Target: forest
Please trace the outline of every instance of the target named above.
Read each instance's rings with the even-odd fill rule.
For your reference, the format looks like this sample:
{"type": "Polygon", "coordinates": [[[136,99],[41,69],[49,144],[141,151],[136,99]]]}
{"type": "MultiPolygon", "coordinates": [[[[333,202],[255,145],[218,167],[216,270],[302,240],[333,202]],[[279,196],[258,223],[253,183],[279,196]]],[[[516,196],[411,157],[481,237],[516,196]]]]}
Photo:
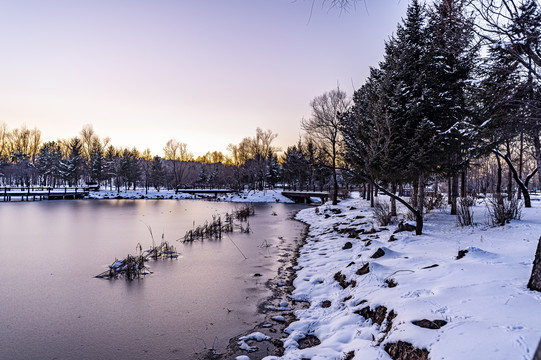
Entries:
{"type": "Polygon", "coordinates": [[[91,125],[85,125],[78,136],[67,139],[42,142],[39,128],[29,129],[25,126],[11,130],[4,122],[0,127],[0,185],[17,187],[41,186],[53,187],[66,186],[83,186],[87,184],[95,184],[117,190],[134,188],[175,189],[181,187],[214,187],[262,189],[285,183],[291,186],[324,188],[331,173],[325,158],[311,141],[291,147],[285,155],[279,157],[279,149],[272,144],[277,135],[270,130],[256,129],[256,136],[244,138],[239,144],[229,144],[227,156],[217,150],[195,158],[185,144],[171,138],[165,145],[163,157],[151,155],[150,149],[140,151],[136,148],[116,148],[108,138],[100,138],[94,131],[91,125]]]}

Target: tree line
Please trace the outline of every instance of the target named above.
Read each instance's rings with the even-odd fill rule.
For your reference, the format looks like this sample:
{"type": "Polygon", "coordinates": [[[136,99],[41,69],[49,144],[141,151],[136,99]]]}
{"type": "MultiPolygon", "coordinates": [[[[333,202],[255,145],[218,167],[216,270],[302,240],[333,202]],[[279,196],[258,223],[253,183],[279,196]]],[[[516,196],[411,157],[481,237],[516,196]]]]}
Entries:
{"type": "Polygon", "coordinates": [[[330,174],[313,141],[304,144],[302,140],[283,154],[272,144],[278,135],[270,130],[256,129],[256,136],[244,138],[239,144],[229,144],[227,154],[217,151],[209,152],[196,158],[189,150],[186,144],[174,139],[167,141],[163,149],[163,156],[153,156],[149,149],[140,152],[136,147],[130,148],[115,147],[107,137],[102,139],[94,131],[91,125],[85,125],[78,135],[68,139],[43,142],[38,128],[29,129],[25,126],[11,131],[4,122],[0,127],[0,184],[4,186],[82,186],[86,184],[96,184],[116,190],[143,187],[147,190],[174,189],[181,187],[226,187],[238,189],[262,189],[274,186],[278,183],[299,188],[311,186],[323,189],[330,180],[330,174]]]}

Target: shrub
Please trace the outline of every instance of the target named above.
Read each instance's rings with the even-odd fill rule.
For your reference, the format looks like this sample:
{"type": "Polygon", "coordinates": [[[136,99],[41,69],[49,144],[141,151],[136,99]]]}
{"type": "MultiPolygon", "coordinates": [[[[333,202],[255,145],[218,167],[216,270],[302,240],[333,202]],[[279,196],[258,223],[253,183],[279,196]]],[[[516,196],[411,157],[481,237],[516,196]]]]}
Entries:
{"type": "Polygon", "coordinates": [[[381,201],[377,200],[375,203],[374,208],[372,208],[372,210],[374,217],[381,226],[386,226],[390,223],[392,222],[392,217],[389,203],[385,201],[381,201]]]}
{"type": "Polygon", "coordinates": [[[424,204],[424,208],[426,213],[427,213],[435,209],[441,209],[445,207],[445,205],[443,200],[443,196],[440,192],[438,194],[427,197],[425,197],[424,204]]]}
{"type": "Polygon", "coordinates": [[[457,205],[457,222],[461,227],[468,226],[473,226],[473,206],[475,201],[474,197],[469,196],[459,198],[457,205]]]}
{"type": "Polygon", "coordinates": [[[520,219],[521,217],[523,203],[515,196],[508,198],[501,196],[495,196],[491,198],[488,198],[486,203],[489,216],[489,221],[492,226],[502,226],[508,223],[513,219],[520,219]]]}

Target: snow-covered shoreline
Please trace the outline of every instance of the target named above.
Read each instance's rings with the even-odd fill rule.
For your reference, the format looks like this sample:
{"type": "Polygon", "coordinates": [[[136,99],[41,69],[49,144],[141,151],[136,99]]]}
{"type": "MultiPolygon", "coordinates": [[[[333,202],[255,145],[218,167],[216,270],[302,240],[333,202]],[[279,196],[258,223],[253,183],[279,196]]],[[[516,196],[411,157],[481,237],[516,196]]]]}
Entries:
{"type": "Polygon", "coordinates": [[[180,192],[176,192],[173,190],[160,190],[162,191],[149,190],[148,192],[143,189],[138,189],[134,190],[122,190],[118,192],[115,190],[108,190],[90,191],[88,199],[128,199],[132,200],[167,199],[173,200],[194,199],[210,199],[219,201],[234,202],[270,203],[293,203],[292,200],[282,195],[281,190],[267,190],[259,191],[247,190],[236,193],[231,193],[215,197],[213,193],[203,194],[192,194],[180,192]]]}
{"type": "Polygon", "coordinates": [[[284,341],[285,353],[282,357],[268,356],[264,360],[289,359],[392,359],[384,348],[399,342],[411,343],[415,348],[428,350],[430,359],[532,359],[541,336],[541,293],[530,291],[526,287],[531,271],[534,254],[541,231],[541,201],[533,201],[532,209],[523,209],[522,219],[513,221],[504,227],[488,227],[485,206],[481,201],[474,208],[475,227],[458,228],[455,217],[444,211],[435,211],[427,215],[424,234],[419,236],[406,232],[394,234],[396,240],[389,242],[397,224],[380,228],[375,221],[366,201],[353,197],[335,206],[327,204],[300,211],[296,218],[310,225],[307,242],[300,250],[292,300],[310,303],[308,308],[295,311],[296,320],[287,327],[284,341]],[[437,329],[423,328],[411,322],[421,320],[444,325],[437,329]],[[309,347],[299,345],[299,341],[307,336],[318,340],[309,347]],[[458,250],[469,250],[464,258],[457,259],[458,250]],[[385,255],[372,258],[380,247],[385,255]],[[364,275],[361,268],[367,264],[369,272],[364,275]],[[373,227],[378,231],[370,234],[373,227]]]}

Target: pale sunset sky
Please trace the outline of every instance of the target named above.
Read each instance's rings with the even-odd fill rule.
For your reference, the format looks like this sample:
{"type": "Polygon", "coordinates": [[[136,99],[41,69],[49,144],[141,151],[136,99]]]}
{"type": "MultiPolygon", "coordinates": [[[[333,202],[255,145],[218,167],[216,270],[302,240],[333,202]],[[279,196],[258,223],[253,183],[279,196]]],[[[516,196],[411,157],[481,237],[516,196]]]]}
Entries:
{"type": "Polygon", "coordinates": [[[279,134],[274,144],[283,148],[296,143],[301,133],[300,119],[310,117],[310,100],[338,85],[350,95],[365,81],[369,68],[382,59],[384,43],[405,13],[408,2],[404,0],[366,0],[347,12],[331,9],[317,0],[312,10],[313,0],[0,0],[0,123],[5,122],[11,130],[24,125],[41,129],[43,141],[76,136],[85,124],[91,124],[100,137],[110,137],[113,146],[150,148],[153,154],[162,156],[165,143],[172,138],[185,143],[196,156],[215,150],[226,152],[227,145],[254,135],[257,126],[279,134]]]}

